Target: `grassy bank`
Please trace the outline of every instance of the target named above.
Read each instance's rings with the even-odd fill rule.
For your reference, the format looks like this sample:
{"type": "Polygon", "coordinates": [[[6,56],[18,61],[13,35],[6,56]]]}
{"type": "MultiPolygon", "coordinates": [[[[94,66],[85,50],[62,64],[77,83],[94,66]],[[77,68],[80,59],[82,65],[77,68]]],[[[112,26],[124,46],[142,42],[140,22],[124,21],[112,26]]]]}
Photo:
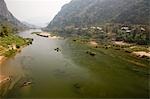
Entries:
{"type": "Polygon", "coordinates": [[[52,32],[57,34],[66,38],[68,37],[72,37],[73,39],[73,41],[82,43],[89,44],[90,46],[90,42],[95,44],[97,48],[100,47],[107,49],[113,48],[113,49],[117,50],[124,51],[127,53],[135,54],[137,57],[146,59],[146,60],[150,58],[149,34],[150,30],[149,31],[149,26],[145,25],[133,25],[115,24],[109,23],[111,24],[106,24],[95,26],[77,27],[73,27],[60,29],[52,30],[52,32]]]}
{"type": "Polygon", "coordinates": [[[18,51],[24,46],[28,45],[32,43],[32,39],[28,38],[23,38],[19,36],[13,34],[9,34],[9,35],[1,37],[0,38],[0,56],[11,57],[9,56],[15,55],[17,51],[18,51]]]}
{"type": "Polygon", "coordinates": [[[145,60],[149,61],[150,57],[148,56],[149,55],[150,49],[150,47],[147,45],[139,45],[132,43],[127,43],[114,41],[106,42],[99,42],[96,40],[88,39],[81,36],[77,36],[79,37],[71,37],[70,40],[77,43],[86,45],[92,48],[97,49],[97,50],[102,48],[106,50],[108,50],[112,49],[118,51],[123,52],[130,55],[135,57],[136,58],[145,60]],[[134,53],[139,52],[143,53],[143,52],[147,54],[149,54],[147,55],[140,55],[134,53]]]}
{"type": "MultiPolygon", "coordinates": [[[[64,48],[64,54],[68,54],[69,53],[72,59],[78,64],[84,64],[85,66],[89,66],[89,68],[93,68],[91,67],[93,66],[97,66],[96,68],[100,67],[101,66],[109,66],[107,67],[114,66],[114,67],[118,66],[117,68],[121,66],[122,66],[127,69],[133,72],[138,72],[136,73],[141,74],[145,76],[150,74],[148,73],[149,65],[149,58],[147,57],[138,57],[131,52],[126,51],[126,49],[130,49],[131,48],[126,46],[122,47],[109,44],[102,45],[98,44],[97,47],[90,44],[91,43],[86,42],[82,42],[82,40],[78,38],[72,38],[67,40],[68,43],[67,47],[64,48]],[[68,51],[66,52],[67,49],[71,49],[71,50],[70,54],[68,51]],[[94,53],[96,55],[90,54],[90,53],[94,53]],[[84,59],[85,60],[80,60],[80,59],[84,59]],[[89,52],[88,54],[87,51],[89,52]],[[92,63],[92,66],[91,65],[92,63]],[[122,65],[123,64],[125,65],[122,65]]],[[[134,49],[130,51],[140,50],[138,49],[134,49]]],[[[139,49],[142,50],[146,50],[144,49],[139,49]]],[[[139,46],[137,47],[141,47],[143,46],[139,46]]]]}
{"type": "Polygon", "coordinates": [[[105,50],[112,49],[119,51],[122,51],[133,56],[135,56],[135,58],[143,59],[149,61],[150,59],[150,51],[149,40],[148,36],[149,30],[147,27],[148,26],[140,26],[136,25],[124,27],[123,25],[117,25],[113,26],[106,26],[96,27],[78,28],[72,28],[60,30],[55,30],[51,31],[53,35],[58,35],[65,38],[71,38],[72,41],[78,43],[86,44],[90,46],[95,47],[96,49],[100,48],[104,48],[105,50]],[[110,30],[108,29],[111,28],[110,30]],[[128,29],[123,29],[126,28],[128,29]],[[143,27],[145,28],[142,28],[143,27]]]}
{"type": "MultiPolygon", "coordinates": [[[[124,51],[121,47],[120,50],[114,48],[120,48],[118,47],[111,47],[109,45],[99,45],[98,47],[92,46],[88,43],[82,42],[82,40],[78,38],[74,39],[74,38],[67,40],[65,45],[62,45],[63,49],[62,51],[63,55],[66,55],[66,57],[73,60],[77,65],[87,69],[89,71],[87,72],[92,72],[92,75],[90,75],[92,79],[91,81],[88,80],[85,85],[83,82],[78,82],[78,84],[82,89],[78,91],[80,93],[84,95],[88,93],[90,94],[103,96],[103,94],[98,94],[101,93],[108,92],[110,96],[118,94],[118,95],[123,96],[130,95],[128,96],[132,97],[135,95],[130,93],[140,93],[137,95],[144,96],[148,96],[148,89],[149,63],[147,60],[139,58],[131,54],[124,51]],[[86,52],[89,51],[96,54],[94,56],[86,52]],[[117,92],[113,91],[109,91],[115,89],[119,90],[117,92]],[[101,90],[96,90],[98,89],[103,89],[101,90]],[[108,48],[105,47],[109,46],[108,48]],[[138,88],[139,90],[136,89],[138,88]],[[133,89],[132,91],[130,90],[133,89]]],[[[135,94],[136,98],[137,94],[135,94]]]]}

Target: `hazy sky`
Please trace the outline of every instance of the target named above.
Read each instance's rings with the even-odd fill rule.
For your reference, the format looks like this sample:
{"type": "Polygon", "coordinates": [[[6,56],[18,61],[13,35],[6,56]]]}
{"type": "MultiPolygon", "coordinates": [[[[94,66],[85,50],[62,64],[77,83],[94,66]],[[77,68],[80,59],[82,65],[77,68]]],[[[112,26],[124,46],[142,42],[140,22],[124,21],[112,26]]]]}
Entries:
{"type": "Polygon", "coordinates": [[[5,0],[8,8],[13,15],[17,18],[22,21],[25,21],[36,25],[40,25],[45,26],[47,22],[48,24],[58,12],[59,10],[60,12],[61,7],[65,4],[71,1],[72,0],[5,0]]]}

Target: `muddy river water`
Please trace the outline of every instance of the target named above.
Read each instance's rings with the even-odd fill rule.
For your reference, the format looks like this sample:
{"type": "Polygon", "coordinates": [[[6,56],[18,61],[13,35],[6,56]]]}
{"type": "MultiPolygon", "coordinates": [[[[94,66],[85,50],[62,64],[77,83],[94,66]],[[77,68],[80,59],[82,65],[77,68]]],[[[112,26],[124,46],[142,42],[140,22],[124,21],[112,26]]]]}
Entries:
{"type": "Polygon", "coordinates": [[[64,39],[52,39],[41,37],[30,33],[35,32],[39,32],[42,30],[30,30],[19,33],[20,36],[25,37],[34,38],[33,44],[26,47],[22,49],[22,51],[15,56],[9,59],[1,65],[1,74],[5,75],[12,76],[12,82],[7,86],[6,93],[4,97],[9,98],[88,98],[95,97],[93,98],[104,97],[148,97],[148,75],[149,77],[148,70],[148,62],[133,58],[133,57],[117,51],[101,49],[96,51],[97,55],[94,57],[86,54],[85,51],[89,49],[88,47],[72,42],[71,43],[64,39]],[[131,61],[138,62],[145,65],[146,67],[139,66],[131,61]],[[26,86],[22,85],[26,82],[31,82],[31,84],[26,86]],[[53,49],[59,48],[62,50],[59,52],[57,52],[53,49]]]}

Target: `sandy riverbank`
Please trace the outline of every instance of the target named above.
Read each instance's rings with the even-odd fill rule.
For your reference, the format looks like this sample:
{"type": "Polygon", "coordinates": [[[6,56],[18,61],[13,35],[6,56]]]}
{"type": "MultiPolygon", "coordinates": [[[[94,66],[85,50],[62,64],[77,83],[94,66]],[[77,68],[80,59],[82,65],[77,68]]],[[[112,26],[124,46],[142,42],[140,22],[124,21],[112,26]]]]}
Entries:
{"type": "Polygon", "coordinates": [[[36,34],[43,37],[48,37],[50,39],[59,39],[61,37],[57,36],[52,36],[50,33],[46,32],[43,32],[36,34]]]}
{"type": "Polygon", "coordinates": [[[142,51],[138,51],[140,52],[134,52],[132,53],[140,57],[146,56],[150,58],[150,52],[147,52],[149,53],[142,51]]]}
{"type": "Polygon", "coordinates": [[[40,36],[47,37],[51,36],[51,34],[47,32],[42,32],[37,34],[40,36]]]}
{"type": "Polygon", "coordinates": [[[61,37],[57,36],[50,36],[47,38],[52,39],[59,39],[61,37]]]}
{"type": "Polygon", "coordinates": [[[98,43],[95,41],[90,41],[89,44],[93,46],[98,46],[98,43]]]}
{"type": "Polygon", "coordinates": [[[124,41],[117,41],[113,42],[114,44],[122,46],[130,46],[131,44],[123,42],[124,41]]]}
{"type": "Polygon", "coordinates": [[[51,34],[47,32],[41,32],[43,33],[39,33],[41,34],[39,35],[48,36],[49,39],[59,39],[61,37],[57,36],[54,36],[51,34]]]}
{"type": "Polygon", "coordinates": [[[5,56],[0,56],[0,63],[1,65],[3,61],[7,59],[6,58],[5,56]]]}
{"type": "Polygon", "coordinates": [[[10,81],[10,77],[5,76],[1,75],[0,76],[0,85],[8,81],[10,81]]]}

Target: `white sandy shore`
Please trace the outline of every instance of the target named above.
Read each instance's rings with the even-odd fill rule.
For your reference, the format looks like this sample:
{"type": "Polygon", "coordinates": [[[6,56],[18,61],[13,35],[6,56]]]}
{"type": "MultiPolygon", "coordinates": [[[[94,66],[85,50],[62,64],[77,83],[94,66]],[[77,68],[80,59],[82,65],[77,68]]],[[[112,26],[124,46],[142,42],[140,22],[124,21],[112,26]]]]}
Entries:
{"type": "Polygon", "coordinates": [[[142,51],[138,51],[140,52],[134,52],[132,53],[140,57],[145,56],[150,57],[150,52],[147,52],[149,53],[142,51]]]}
{"type": "Polygon", "coordinates": [[[41,36],[48,37],[50,39],[57,39],[61,37],[57,36],[52,36],[50,33],[46,32],[40,32],[42,33],[37,34],[41,36]]]}
{"type": "Polygon", "coordinates": [[[95,41],[91,41],[88,43],[94,46],[97,46],[99,44],[95,41]]]}
{"type": "Polygon", "coordinates": [[[55,36],[50,36],[47,38],[52,39],[59,39],[61,37],[55,36]]]}
{"type": "Polygon", "coordinates": [[[47,32],[42,32],[38,34],[41,36],[47,36],[47,37],[51,36],[51,34],[47,32]]]}
{"type": "Polygon", "coordinates": [[[130,46],[131,44],[123,42],[124,41],[115,41],[114,44],[122,46],[122,45],[125,46],[130,46]]]}

